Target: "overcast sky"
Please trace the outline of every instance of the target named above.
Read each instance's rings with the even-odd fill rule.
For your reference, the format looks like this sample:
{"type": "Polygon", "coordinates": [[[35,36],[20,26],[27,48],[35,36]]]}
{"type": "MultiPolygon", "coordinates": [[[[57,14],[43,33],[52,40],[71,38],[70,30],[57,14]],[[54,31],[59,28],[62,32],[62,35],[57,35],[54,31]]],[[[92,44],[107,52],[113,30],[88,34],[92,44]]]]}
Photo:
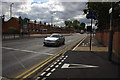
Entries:
{"type": "MultiPolygon", "coordinates": [[[[19,1],[16,2],[14,1],[13,0],[14,3],[12,7],[12,15],[13,17],[17,17],[21,16],[22,18],[26,18],[25,17],[30,19],[31,20],[37,20],[38,22],[40,21],[44,22],[51,23],[51,19],[53,15],[53,24],[60,26],[64,26],[64,21],[67,20],[72,20],[72,21],[77,19],[78,20],[81,22],[86,22],[84,23],[90,24],[90,20],[86,19],[86,17],[83,12],[83,9],[87,8],[86,6],[86,2],[61,2],[58,0],[27,0],[23,2],[19,1]]],[[[2,7],[0,11],[1,11],[0,15],[5,15],[5,20],[8,20],[10,17],[10,3],[11,5],[12,1],[10,2],[9,2],[5,0],[6,1],[2,2],[0,2],[0,4],[2,3],[2,7]]]]}

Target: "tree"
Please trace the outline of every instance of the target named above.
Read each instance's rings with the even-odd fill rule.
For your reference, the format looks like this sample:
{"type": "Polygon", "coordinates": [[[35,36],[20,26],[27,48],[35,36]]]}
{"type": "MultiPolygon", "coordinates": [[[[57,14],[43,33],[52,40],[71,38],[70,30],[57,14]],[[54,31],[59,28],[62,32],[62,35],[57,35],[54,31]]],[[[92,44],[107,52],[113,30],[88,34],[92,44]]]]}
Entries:
{"type": "Polygon", "coordinates": [[[84,30],[85,28],[85,23],[83,22],[79,25],[81,26],[81,30],[84,30]]]}
{"type": "Polygon", "coordinates": [[[110,17],[109,12],[110,6],[110,2],[98,2],[100,3],[96,2],[89,2],[87,3],[88,9],[83,10],[85,14],[89,14],[89,13],[93,12],[95,17],[94,19],[98,20],[97,21],[98,27],[100,30],[108,29],[109,27],[109,23],[110,17]],[[107,26],[105,25],[108,24],[107,26]]]}
{"type": "Polygon", "coordinates": [[[74,20],[73,23],[74,30],[75,28],[76,30],[79,29],[80,25],[80,22],[78,20],[74,20]]]}
{"type": "Polygon", "coordinates": [[[72,21],[66,21],[64,22],[65,24],[68,28],[69,29],[73,28],[72,27],[72,21]]]}

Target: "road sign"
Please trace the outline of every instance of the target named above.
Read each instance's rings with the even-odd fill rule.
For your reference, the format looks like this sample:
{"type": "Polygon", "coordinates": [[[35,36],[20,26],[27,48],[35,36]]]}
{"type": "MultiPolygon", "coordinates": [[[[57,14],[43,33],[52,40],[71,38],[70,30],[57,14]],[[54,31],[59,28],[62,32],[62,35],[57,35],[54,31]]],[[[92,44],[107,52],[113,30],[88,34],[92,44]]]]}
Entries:
{"type": "Polygon", "coordinates": [[[112,13],[112,8],[109,9],[109,14],[112,13]]]}
{"type": "Polygon", "coordinates": [[[95,17],[93,12],[90,13],[86,15],[88,16],[85,16],[89,19],[94,19],[94,17],[95,17]]]}

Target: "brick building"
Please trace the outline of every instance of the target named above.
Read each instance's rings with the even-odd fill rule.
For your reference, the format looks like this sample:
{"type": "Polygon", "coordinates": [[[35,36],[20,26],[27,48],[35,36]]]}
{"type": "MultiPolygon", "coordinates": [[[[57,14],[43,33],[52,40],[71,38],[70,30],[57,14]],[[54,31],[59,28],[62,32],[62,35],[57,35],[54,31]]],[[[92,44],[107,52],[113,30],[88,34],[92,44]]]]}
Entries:
{"type": "Polygon", "coordinates": [[[12,17],[12,18],[7,21],[4,21],[3,19],[2,31],[3,33],[7,33],[9,28],[12,27],[17,31],[20,32],[27,32],[31,34],[42,34],[47,33],[45,34],[49,33],[47,34],[54,33],[64,33],[75,32],[71,30],[66,30],[65,28],[61,28],[56,26],[50,26],[48,23],[48,26],[45,22],[43,25],[40,21],[40,23],[38,23],[35,21],[27,21],[26,23],[22,22],[22,26],[20,26],[19,22],[19,18],[12,17]]]}
{"type": "Polygon", "coordinates": [[[16,29],[16,31],[20,31],[19,19],[17,18],[13,17],[7,21],[6,20],[5,22],[3,18],[2,27],[2,32],[4,33],[8,32],[8,29],[12,27],[16,29]]]}

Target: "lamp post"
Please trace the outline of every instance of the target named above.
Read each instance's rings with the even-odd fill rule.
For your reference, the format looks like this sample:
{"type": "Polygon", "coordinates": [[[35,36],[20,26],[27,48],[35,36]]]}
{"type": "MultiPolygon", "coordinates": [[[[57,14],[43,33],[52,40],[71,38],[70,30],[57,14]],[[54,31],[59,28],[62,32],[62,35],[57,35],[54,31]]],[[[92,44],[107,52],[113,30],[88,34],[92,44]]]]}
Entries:
{"type": "Polygon", "coordinates": [[[12,5],[15,3],[11,3],[10,6],[10,19],[12,16],[12,5]]]}
{"type": "Polygon", "coordinates": [[[55,25],[53,23],[53,22],[54,18],[53,20],[54,14],[55,14],[57,13],[53,12],[51,18],[51,26],[55,25]]]}
{"type": "Polygon", "coordinates": [[[114,21],[112,21],[113,15],[113,2],[111,2],[111,7],[109,11],[110,15],[110,25],[109,38],[109,42],[108,53],[108,57],[109,61],[112,61],[112,48],[113,36],[113,27],[111,26],[113,26],[112,22],[114,21]]]}

